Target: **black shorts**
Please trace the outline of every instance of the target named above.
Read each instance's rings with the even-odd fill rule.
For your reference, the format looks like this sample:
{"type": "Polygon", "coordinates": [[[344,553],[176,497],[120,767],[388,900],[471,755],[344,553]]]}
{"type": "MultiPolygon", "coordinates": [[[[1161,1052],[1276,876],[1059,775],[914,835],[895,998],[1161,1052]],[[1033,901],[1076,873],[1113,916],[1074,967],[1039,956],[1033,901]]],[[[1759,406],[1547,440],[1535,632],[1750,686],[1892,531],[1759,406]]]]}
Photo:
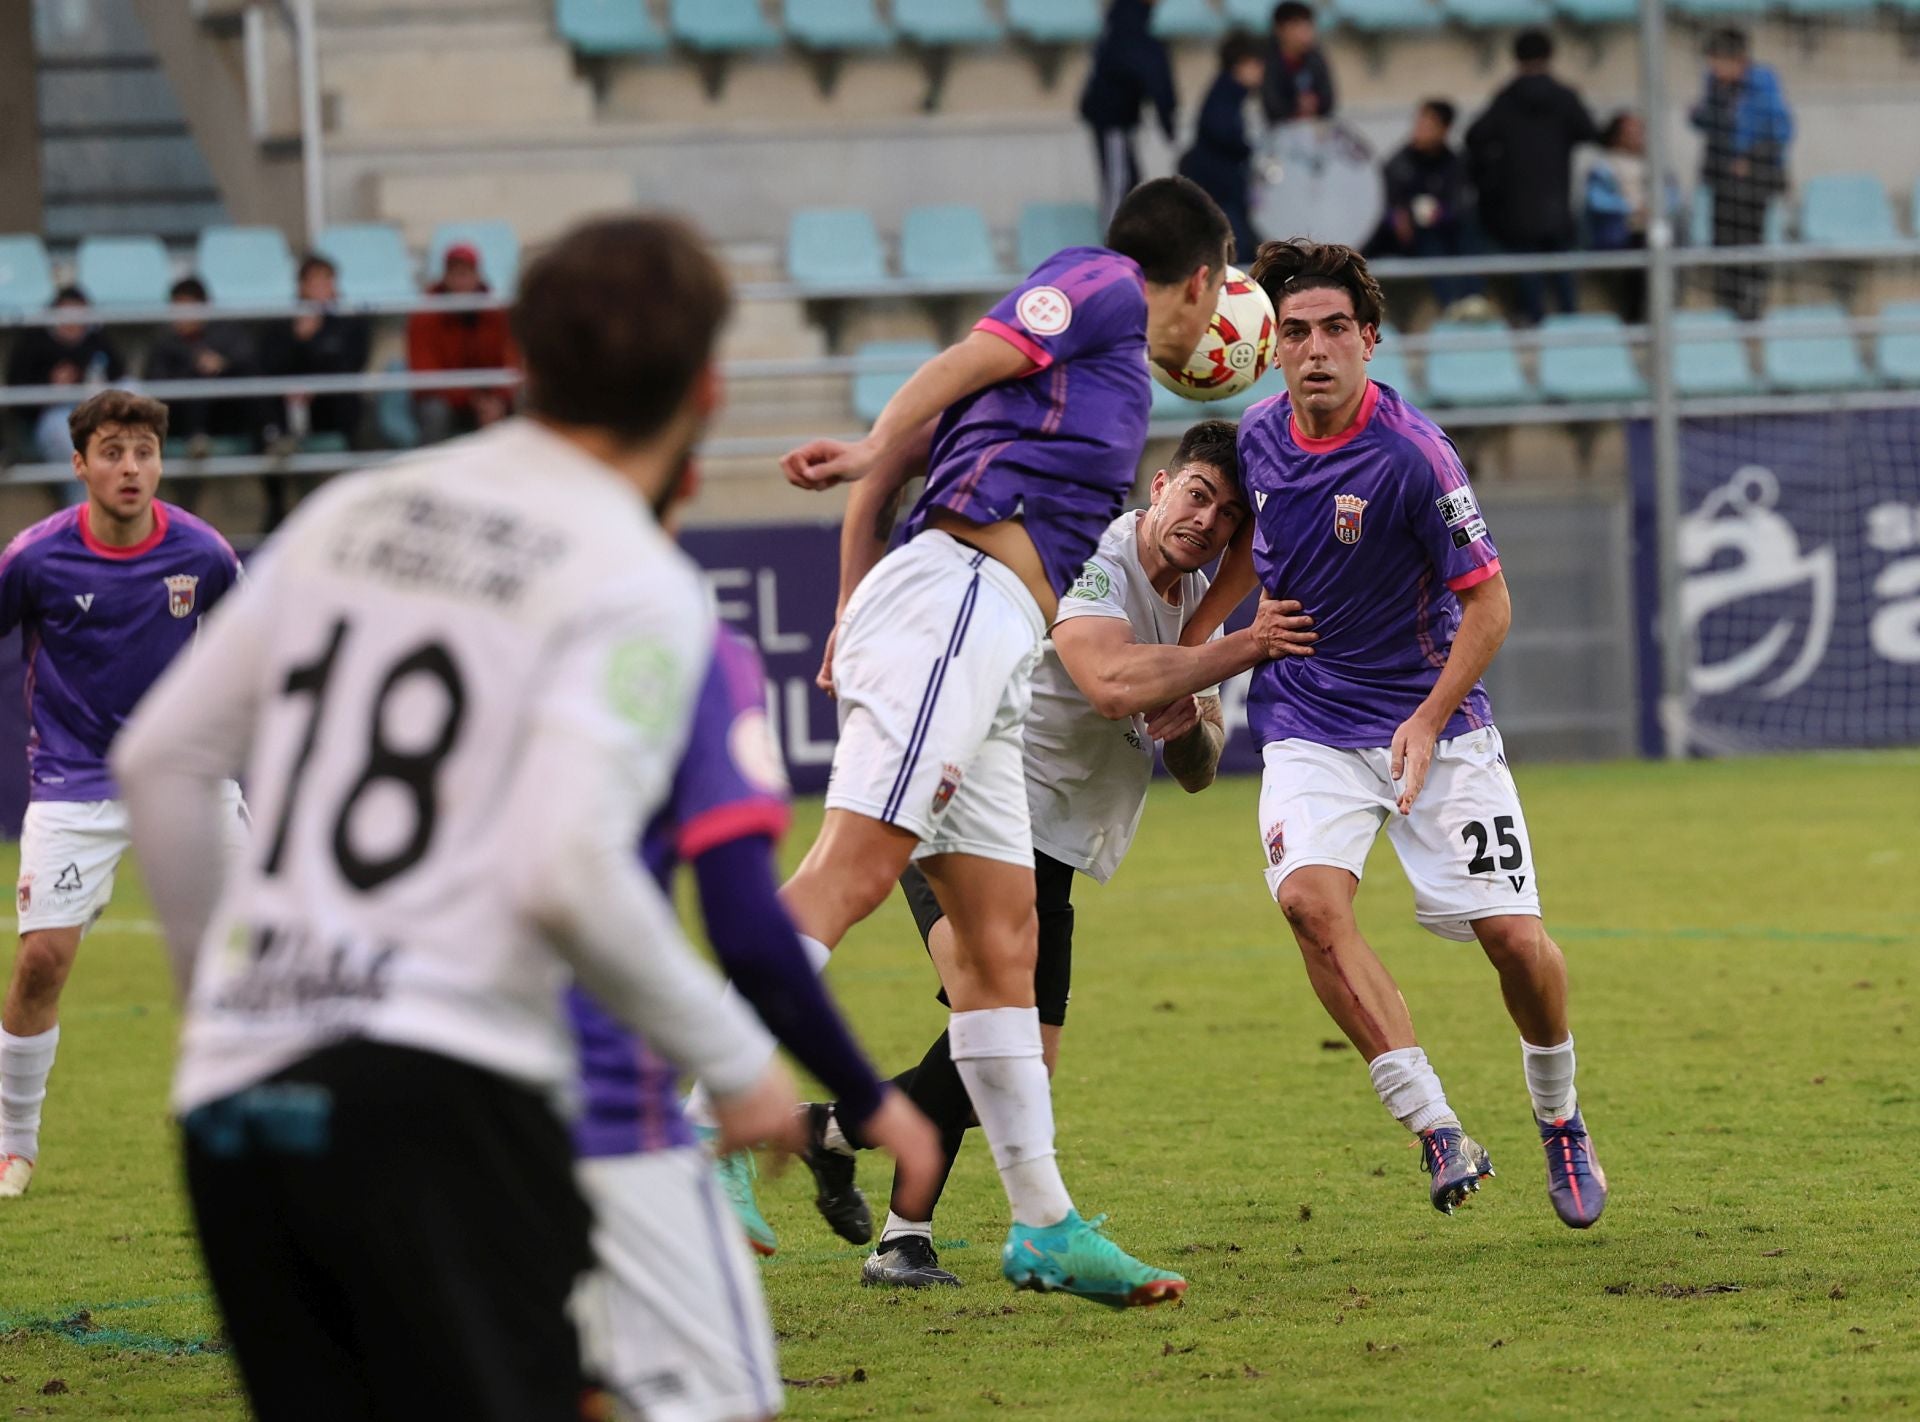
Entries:
{"type": "MultiPolygon", "coordinates": [[[[1038,921],[1038,952],[1035,971],[1035,991],[1040,1023],[1062,1027],[1070,998],[1070,988],[1074,911],[1070,899],[1075,871],[1069,866],[1035,850],[1036,905],[1038,921]]],[[[918,868],[910,865],[899,881],[924,943],[928,941],[933,926],[945,916],[930,884],[918,868]]],[[[944,1006],[949,1002],[943,987],[937,998],[944,1006]]]]}
{"type": "Polygon", "coordinates": [[[576,1279],[590,1264],[589,1212],[576,1187],[568,1133],[544,1097],[495,1074],[434,1053],[351,1040],[320,1051],[253,1087],[194,1110],[182,1122],[188,1185],[207,1267],[255,1414],[261,1421],[455,1418],[507,1422],[578,1422],[583,1385],[579,1343],[566,1307],[576,1279]]]}

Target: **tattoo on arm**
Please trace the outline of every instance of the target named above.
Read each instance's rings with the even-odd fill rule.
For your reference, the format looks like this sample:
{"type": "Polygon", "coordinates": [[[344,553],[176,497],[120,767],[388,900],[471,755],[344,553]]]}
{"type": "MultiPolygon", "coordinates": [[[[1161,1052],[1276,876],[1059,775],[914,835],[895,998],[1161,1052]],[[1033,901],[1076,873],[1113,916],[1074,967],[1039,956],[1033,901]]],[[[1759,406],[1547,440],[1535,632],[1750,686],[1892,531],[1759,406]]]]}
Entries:
{"type": "Polygon", "coordinates": [[[1210,697],[1199,701],[1201,722],[1185,735],[1164,745],[1163,757],[1168,773],[1190,793],[1206,788],[1215,777],[1226,737],[1223,715],[1219,699],[1210,697]]]}

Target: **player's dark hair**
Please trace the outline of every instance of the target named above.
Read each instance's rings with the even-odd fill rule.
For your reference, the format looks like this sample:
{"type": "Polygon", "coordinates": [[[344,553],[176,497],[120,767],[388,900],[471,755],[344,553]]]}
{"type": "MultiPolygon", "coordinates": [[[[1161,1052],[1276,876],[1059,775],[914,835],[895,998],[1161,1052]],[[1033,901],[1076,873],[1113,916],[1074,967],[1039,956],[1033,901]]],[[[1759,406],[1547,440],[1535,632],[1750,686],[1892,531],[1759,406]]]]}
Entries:
{"type": "Polygon", "coordinates": [[[168,430],[169,408],[157,399],[120,388],[108,388],[83,401],[70,412],[68,423],[74,450],[84,456],[92,436],[105,425],[143,427],[151,431],[157,440],[164,440],[168,430]]]}
{"type": "Polygon", "coordinates": [[[1705,42],[1705,55],[1709,58],[1743,58],[1749,53],[1749,42],[1745,31],[1737,27],[1728,26],[1714,30],[1705,42]]]}
{"type": "Polygon", "coordinates": [[[203,282],[196,276],[187,276],[175,282],[169,290],[170,300],[200,304],[207,304],[208,292],[203,282]]]}
{"type": "Polygon", "coordinates": [[[1218,51],[1218,60],[1221,70],[1230,70],[1246,61],[1264,58],[1265,47],[1260,39],[1244,29],[1236,29],[1228,34],[1221,42],[1218,51]]]}
{"type": "Polygon", "coordinates": [[[1167,469],[1174,474],[1192,464],[1202,464],[1218,470],[1227,478],[1235,489],[1240,488],[1240,474],[1237,453],[1237,423],[1228,420],[1208,419],[1190,426],[1183,434],[1167,469]]]}
{"type": "Polygon", "coordinates": [[[1545,30],[1533,28],[1521,31],[1514,41],[1512,53],[1516,62],[1525,65],[1550,61],[1555,50],[1551,35],[1545,30]]]}
{"type": "Polygon", "coordinates": [[[309,252],[303,258],[298,266],[297,277],[298,282],[304,282],[311,273],[322,270],[334,276],[338,275],[337,265],[329,258],[317,252],[309,252]]]}
{"type": "Polygon", "coordinates": [[[1319,243],[1302,237],[1268,242],[1261,244],[1250,275],[1266,291],[1278,314],[1287,296],[1304,290],[1327,289],[1347,292],[1352,301],[1354,316],[1361,325],[1371,325],[1378,330],[1384,322],[1385,302],[1380,286],[1369,270],[1363,256],[1352,247],[1331,243],[1319,243]]]}
{"type": "Polygon", "coordinates": [[[1106,247],[1137,262],[1149,283],[1171,285],[1183,282],[1202,266],[1219,271],[1232,256],[1232,231],[1227,218],[1209,195],[1191,180],[1177,176],[1152,180],[1135,187],[1121,203],[1106,234],[1106,247]]]}
{"type": "Polygon", "coordinates": [[[709,365],[732,302],[726,277],[700,237],[689,226],[672,218],[636,215],[595,219],[573,229],[540,256],[525,273],[509,319],[527,371],[524,405],[529,413],[563,424],[603,429],[632,444],[647,440],[665,428],[682,406],[697,377],[709,365]]]}
{"type": "Polygon", "coordinates": [[[1451,131],[1457,117],[1457,107],[1450,101],[1443,98],[1430,98],[1423,101],[1419,106],[1422,111],[1432,114],[1444,130],[1451,131]]]}
{"type": "Polygon", "coordinates": [[[1314,8],[1300,0],[1282,0],[1274,7],[1271,17],[1271,25],[1276,28],[1289,22],[1303,20],[1312,23],[1315,19],[1314,8]]]}

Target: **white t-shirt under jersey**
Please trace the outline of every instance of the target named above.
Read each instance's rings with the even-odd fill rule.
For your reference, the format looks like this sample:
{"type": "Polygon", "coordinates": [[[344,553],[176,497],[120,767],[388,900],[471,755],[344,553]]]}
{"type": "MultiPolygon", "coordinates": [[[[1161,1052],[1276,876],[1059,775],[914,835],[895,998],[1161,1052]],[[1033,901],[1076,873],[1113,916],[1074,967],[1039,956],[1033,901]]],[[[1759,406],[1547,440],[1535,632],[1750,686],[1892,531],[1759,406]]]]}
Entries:
{"type": "Polygon", "coordinates": [[[182,977],[192,979],[173,1101],[183,1111],[243,1088],[344,1036],[436,1051],[536,1087],[564,1088],[575,1066],[560,999],[569,971],[673,1060],[733,1092],[759,1075],[772,1042],[690,949],[634,851],[643,823],[666,795],[713,642],[714,618],[697,569],[661,532],[637,492],[612,471],[535,423],[515,420],[380,470],[338,481],[305,502],[256,561],[257,573],[211,617],[197,648],[160,681],[116,747],[143,863],[182,977]],[[253,851],[220,898],[195,825],[205,775],[245,761],[253,810],[253,851]]]}
{"type": "MultiPolygon", "coordinates": [[[[1137,832],[1151,775],[1153,750],[1143,714],[1115,721],[1099,715],[1071,678],[1050,639],[1033,681],[1032,713],[1025,727],[1027,787],[1035,848],[1105,884],[1117,869],[1137,832]]],[[[1203,573],[1186,573],[1176,585],[1177,603],[1158,595],[1137,555],[1137,526],[1144,513],[1130,510],[1111,523],[1076,581],[1059,603],[1054,625],[1082,616],[1126,620],[1137,643],[1174,645],[1209,584],[1203,573]]],[[[1218,695],[1217,686],[1199,694],[1218,695]]]]}

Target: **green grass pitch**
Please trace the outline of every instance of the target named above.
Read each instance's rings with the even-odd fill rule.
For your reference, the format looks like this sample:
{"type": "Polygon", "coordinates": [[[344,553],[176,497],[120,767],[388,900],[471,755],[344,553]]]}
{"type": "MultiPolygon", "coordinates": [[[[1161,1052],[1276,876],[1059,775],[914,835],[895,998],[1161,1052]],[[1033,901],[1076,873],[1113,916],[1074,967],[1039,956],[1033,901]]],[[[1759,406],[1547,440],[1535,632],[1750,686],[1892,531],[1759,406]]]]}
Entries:
{"type": "MultiPolygon", "coordinates": [[[[1539,1417],[1799,1418],[1920,1413],[1920,1257],[1915,1139],[1920,1133],[1920,754],[1520,769],[1551,927],[1570,958],[1583,1102],[1615,1190],[1605,1221],[1581,1235],[1552,1218],[1521,1079],[1518,1045],[1479,950],[1443,943],[1412,926],[1408,894],[1383,842],[1361,897],[1362,923],[1398,975],[1452,1100],[1500,1172],[1456,1219],[1430,1210],[1416,1152],[1374,1101],[1361,1065],[1322,1016],[1260,878],[1253,781],[1224,782],[1197,798],[1157,785],[1134,856],[1109,888],[1080,885],[1075,996],[1056,1093],[1064,1174],[1084,1212],[1111,1211],[1115,1238],[1193,1281],[1185,1306],[1128,1315],[1005,1289],[996,1266],[1005,1213],[983,1141],[968,1145],[936,1230],[966,1289],[906,1297],[857,1287],[859,1257],[818,1224],[804,1170],[762,1184],[783,1250],[764,1267],[795,1418],[1264,1418],[1539,1417]]],[[[47,1113],[42,1174],[25,1200],[0,1204],[0,1416],[239,1418],[245,1414],[187,1228],[163,1106],[174,1017],[148,909],[130,878],[75,971],[47,1113]]],[[[897,903],[846,943],[830,978],[889,1071],[915,1060],[941,1022],[928,965],[897,903]]],[[[791,848],[803,848],[818,812],[806,807],[791,848]]],[[[865,1178],[880,1209],[886,1178],[874,1167],[865,1178]]]]}

